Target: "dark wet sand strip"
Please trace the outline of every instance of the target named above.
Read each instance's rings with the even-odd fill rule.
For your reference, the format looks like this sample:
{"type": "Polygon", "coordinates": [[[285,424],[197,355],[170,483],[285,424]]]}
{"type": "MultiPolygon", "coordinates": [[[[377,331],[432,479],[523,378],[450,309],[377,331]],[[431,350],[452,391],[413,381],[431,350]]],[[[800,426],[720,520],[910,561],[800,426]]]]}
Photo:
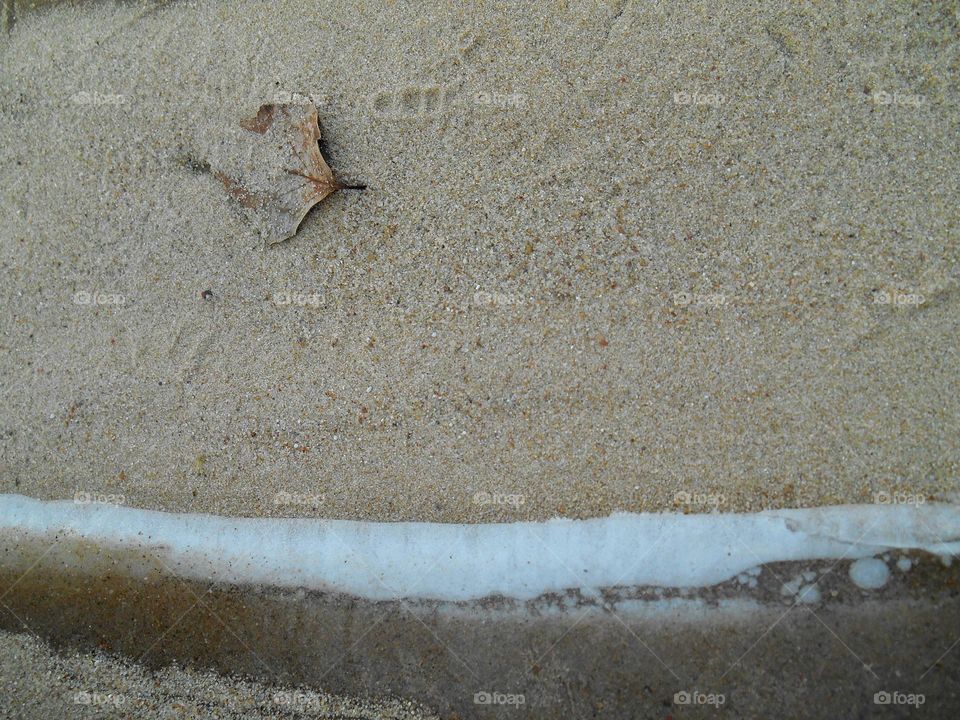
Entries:
{"type": "MultiPolygon", "coordinates": [[[[508,706],[517,718],[636,717],[639,710],[667,712],[684,691],[724,697],[724,707],[738,717],[803,716],[851,716],[874,705],[875,692],[923,693],[923,712],[942,715],[960,710],[960,653],[947,652],[960,626],[960,566],[947,567],[932,555],[913,553],[910,573],[896,572],[885,588],[866,594],[848,579],[848,562],[778,563],[763,567],[754,589],[733,582],[695,592],[634,588],[611,589],[599,597],[555,593],[524,604],[497,597],[471,603],[368,601],[338,594],[202,583],[173,576],[145,551],[137,559],[64,538],[52,545],[36,540],[4,544],[0,581],[3,606],[0,627],[16,632],[27,628],[60,647],[100,650],[136,660],[155,670],[177,662],[276,685],[280,702],[310,704],[310,688],[351,696],[413,698],[439,710],[443,717],[495,717],[508,706]],[[805,571],[817,572],[823,600],[809,606],[779,592],[784,582],[805,571]],[[293,696],[283,688],[305,687],[307,695],[293,696]],[[501,704],[476,703],[490,697],[501,704]]],[[[684,708],[706,713],[715,707],[684,708]]]]}

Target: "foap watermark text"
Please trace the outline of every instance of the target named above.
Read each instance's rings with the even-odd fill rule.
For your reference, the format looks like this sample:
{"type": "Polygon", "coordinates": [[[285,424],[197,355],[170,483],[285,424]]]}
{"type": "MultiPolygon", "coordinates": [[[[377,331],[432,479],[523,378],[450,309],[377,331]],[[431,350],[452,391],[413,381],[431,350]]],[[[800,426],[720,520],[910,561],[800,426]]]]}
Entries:
{"type": "Polygon", "coordinates": [[[82,491],[78,490],[74,492],[73,500],[74,504],[81,505],[97,504],[110,505],[123,505],[126,497],[122,494],[110,494],[82,491]]]}
{"type": "Polygon", "coordinates": [[[718,707],[724,704],[726,699],[724,694],[720,693],[704,693],[697,690],[691,691],[680,691],[674,694],[673,701],[674,705],[710,705],[718,707]]]}
{"type": "Polygon", "coordinates": [[[481,505],[510,505],[514,507],[518,507],[524,504],[524,496],[520,494],[490,493],[482,491],[476,493],[473,497],[474,504],[481,505]]]}
{"type": "Polygon", "coordinates": [[[474,703],[480,705],[498,705],[517,706],[525,704],[525,696],[521,694],[504,693],[496,692],[482,691],[474,694],[474,703]]]}

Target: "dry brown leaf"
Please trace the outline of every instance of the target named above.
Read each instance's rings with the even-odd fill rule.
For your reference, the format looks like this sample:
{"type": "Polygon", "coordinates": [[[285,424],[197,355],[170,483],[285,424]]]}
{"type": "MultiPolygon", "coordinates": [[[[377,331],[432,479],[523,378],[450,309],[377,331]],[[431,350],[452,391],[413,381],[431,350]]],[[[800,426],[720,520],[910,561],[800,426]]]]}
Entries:
{"type": "Polygon", "coordinates": [[[335,191],[348,187],[356,189],[360,186],[345,186],[336,181],[319,148],[320,133],[316,108],[311,102],[284,104],[263,104],[256,116],[241,121],[240,125],[252,141],[245,172],[242,177],[232,177],[221,170],[214,173],[228,193],[242,205],[252,211],[271,244],[293,237],[307,212],[316,204],[335,191]]]}

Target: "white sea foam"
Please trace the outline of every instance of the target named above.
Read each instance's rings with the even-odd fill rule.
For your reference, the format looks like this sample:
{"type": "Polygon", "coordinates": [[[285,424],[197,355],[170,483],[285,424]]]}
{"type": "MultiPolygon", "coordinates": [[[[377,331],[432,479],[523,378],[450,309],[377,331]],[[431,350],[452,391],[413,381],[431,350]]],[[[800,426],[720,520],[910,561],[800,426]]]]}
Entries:
{"type": "Polygon", "coordinates": [[[849,569],[849,575],[852,581],[859,587],[863,589],[880,589],[889,581],[890,573],[888,566],[881,558],[861,558],[852,563],[849,569]]]}
{"type": "Polygon", "coordinates": [[[960,552],[960,507],[941,504],[848,506],[762,512],[754,514],[617,514],[599,519],[491,524],[384,523],[304,519],[231,518],[196,514],[173,514],[99,504],[79,505],[69,501],[45,502],[18,495],[0,495],[0,532],[5,537],[42,537],[57,533],[108,547],[153,549],[161,552],[181,577],[338,591],[369,599],[412,598],[467,600],[497,595],[523,600],[576,587],[587,594],[612,586],[700,587],[716,584],[773,561],[868,558],[894,548],[914,548],[942,554],[960,552]]]}

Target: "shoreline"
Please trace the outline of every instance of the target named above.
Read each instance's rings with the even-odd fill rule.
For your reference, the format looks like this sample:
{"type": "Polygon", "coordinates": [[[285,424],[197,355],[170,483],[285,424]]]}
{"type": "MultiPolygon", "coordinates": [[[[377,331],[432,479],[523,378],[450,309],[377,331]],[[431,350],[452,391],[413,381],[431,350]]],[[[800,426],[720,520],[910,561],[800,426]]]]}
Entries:
{"type": "Polygon", "coordinates": [[[0,536],[7,539],[5,566],[16,567],[43,545],[72,558],[71,571],[84,572],[84,557],[97,571],[105,561],[117,571],[174,573],[184,579],[341,593],[364,600],[415,599],[461,602],[497,596],[522,601],[573,590],[596,596],[616,587],[704,588],[723,583],[763,565],[785,561],[852,560],[870,568],[870,558],[896,550],[921,550],[948,558],[960,551],[960,507],[949,505],[851,506],[774,511],[751,514],[616,514],[605,518],[469,525],[413,522],[387,523],[329,520],[239,518],[154,512],[99,504],[83,505],[71,501],[43,502],[20,496],[0,495],[0,536]]]}

